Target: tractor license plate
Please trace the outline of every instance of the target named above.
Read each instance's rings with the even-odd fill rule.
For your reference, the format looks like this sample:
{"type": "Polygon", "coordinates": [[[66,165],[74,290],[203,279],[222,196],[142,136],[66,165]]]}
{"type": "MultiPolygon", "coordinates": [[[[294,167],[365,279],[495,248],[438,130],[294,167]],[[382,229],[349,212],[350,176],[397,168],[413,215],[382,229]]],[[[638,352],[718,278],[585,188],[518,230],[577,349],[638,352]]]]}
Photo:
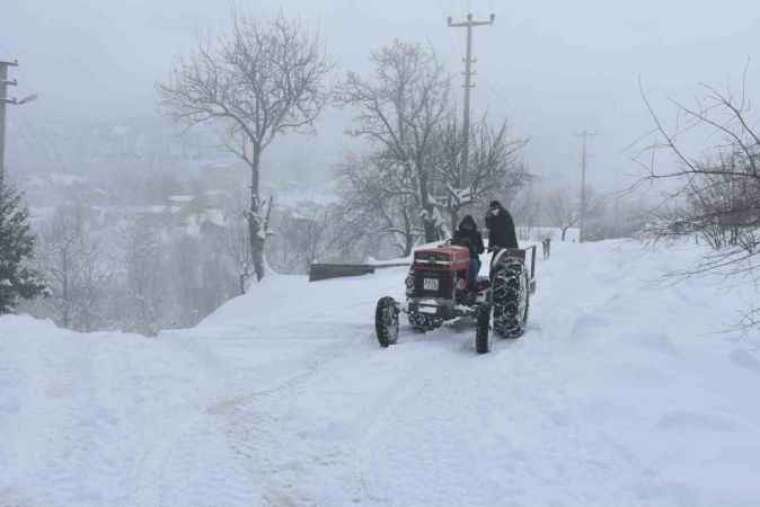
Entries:
{"type": "Polygon", "coordinates": [[[434,278],[424,278],[423,281],[423,289],[427,291],[437,291],[439,288],[439,280],[434,278]]]}

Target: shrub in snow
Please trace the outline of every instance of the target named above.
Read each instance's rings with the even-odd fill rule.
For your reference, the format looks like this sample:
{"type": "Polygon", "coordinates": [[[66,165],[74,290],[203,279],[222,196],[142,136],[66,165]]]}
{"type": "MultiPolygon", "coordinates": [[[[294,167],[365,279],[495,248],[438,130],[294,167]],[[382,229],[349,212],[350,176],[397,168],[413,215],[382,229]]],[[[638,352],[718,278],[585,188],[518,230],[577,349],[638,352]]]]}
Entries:
{"type": "Polygon", "coordinates": [[[0,188],[0,314],[11,312],[20,299],[30,299],[42,294],[45,288],[38,273],[29,266],[29,262],[33,256],[35,239],[30,230],[29,212],[17,192],[6,185],[0,188]]]}

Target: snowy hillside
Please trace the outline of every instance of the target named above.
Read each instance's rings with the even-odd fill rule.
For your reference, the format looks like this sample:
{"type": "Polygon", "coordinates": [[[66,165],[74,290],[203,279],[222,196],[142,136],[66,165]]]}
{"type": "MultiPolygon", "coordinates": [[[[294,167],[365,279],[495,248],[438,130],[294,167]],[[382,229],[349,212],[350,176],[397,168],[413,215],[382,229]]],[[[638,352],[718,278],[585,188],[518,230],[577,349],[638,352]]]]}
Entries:
{"type": "Polygon", "coordinates": [[[3,317],[0,327],[0,506],[299,506],[303,505],[492,506],[755,506],[760,495],[760,406],[757,402],[760,368],[757,341],[725,330],[738,319],[734,309],[752,300],[752,284],[729,290],[722,280],[693,279],[676,285],[660,276],[692,262],[697,255],[686,248],[649,250],[631,241],[588,244],[553,243],[553,258],[539,263],[538,284],[528,332],[520,340],[497,342],[494,353],[478,357],[472,349],[472,329],[443,329],[423,336],[404,332],[398,345],[382,351],[375,342],[372,317],[376,298],[388,294],[401,297],[405,268],[392,268],[369,276],[308,284],[303,277],[272,277],[247,296],[233,300],[194,329],[161,334],[156,340],[122,334],[76,334],[24,317],[3,317]]]}

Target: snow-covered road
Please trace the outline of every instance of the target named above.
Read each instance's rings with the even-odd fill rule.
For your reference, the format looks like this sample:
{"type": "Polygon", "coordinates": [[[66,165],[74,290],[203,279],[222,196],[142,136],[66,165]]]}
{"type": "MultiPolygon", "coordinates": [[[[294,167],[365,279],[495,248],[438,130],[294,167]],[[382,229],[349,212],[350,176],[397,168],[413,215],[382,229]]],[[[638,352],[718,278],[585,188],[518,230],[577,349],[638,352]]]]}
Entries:
{"type": "Polygon", "coordinates": [[[497,342],[492,355],[474,355],[471,329],[443,329],[423,336],[404,332],[398,345],[383,351],[375,343],[372,317],[376,298],[388,294],[400,297],[405,270],[399,267],[365,277],[308,284],[303,277],[273,277],[249,295],[230,302],[195,329],[164,333],[157,339],[106,333],[84,335],[57,330],[49,324],[22,317],[0,318],[0,506],[332,506],[353,505],[436,506],[756,506],[760,495],[760,403],[760,361],[754,337],[722,332],[737,319],[736,307],[754,298],[750,282],[729,292],[724,281],[693,279],[673,286],[659,277],[694,260],[690,247],[649,250],[634,242],[620,241],[580,245],[555,243],[551,260],[539,264],[539,283],[527,334],[519,340],[497,342]]]}

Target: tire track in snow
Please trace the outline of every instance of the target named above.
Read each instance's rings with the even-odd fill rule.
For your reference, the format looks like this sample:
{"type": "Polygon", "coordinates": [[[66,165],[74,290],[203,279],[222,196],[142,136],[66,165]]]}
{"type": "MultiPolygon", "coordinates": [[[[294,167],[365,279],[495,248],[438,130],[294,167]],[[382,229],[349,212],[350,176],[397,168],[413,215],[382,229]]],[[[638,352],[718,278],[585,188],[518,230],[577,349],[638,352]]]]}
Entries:
{"type": "MultiPolygon", "coordinates": [[[[158,421],[153,431],[141,445],[146,449],[135,468],[137,475],[133,493],[134,505],[142,507],[169,507],[183,504],[191,500],[194,507],[241,506],[256,505],[258,498],[241,468],[236,457],[227,444],[223,429],[215,418],[204,409],[208,395],[204,386],[215,381],[225,386],[224,378],[215,378],[224,371],[219,363],[206,347],[199,347],[195,340],[169,340],[179,348],[174,352],[184,354],[188,363],[194,366],[192,380],[196,387],[191,398],[174,401],[177,406],[169,421],[158,421]]],[[[149,384],[154,380],[150,377],[144,380],[149,384]]]]}
{"type": "Polygon", "coordinates": [[[288,423],[292,409],[293,400],[306,385],[315,382],[315,378],[352,354],[354,348],[353,344],[340,343],[343,349],[336,354],[337,341],[316,350],[315,357],[309,359],[304,370],[289,377],[273,386],[217,403],[209,407],[209,412],[223,419],[228,440],[228,444],[241,459],[260,490],[265,505],[317,505],[308,493],[301,491],[300,483],[304,475],[312,474],[316,480],[323,480],[324,470],[348,458],[347,452],[339,446],[330,445],[313,453],[307,444],[308,437],[295,431],[289,431],[288,423]]]}
{"type": "MultiPolygon", "coordinates": [[[[172,498],[187,498],[194,491],[203,492],[203,483],[182,481],[182,477],[196,475],[203,477],[204,466],[192,464],[190,449],[224,449],[225,466],[234,468],[229,475],[237,475],[245,485],[245,491],[233,492],[227,485],[223,498],[210,493],[217,488],[210,484],[206,495],[198,495],[198,498],[212,497],[216,500],[208,505],[250,505],[254,498],[260,504],[271,502],[281,505],[290,497],[266,482],[257,482],[252,478],[275,474],[281,465],[260,452],[258,442],[264,441],[275,442],[278,435],[268,433],[269,429],[278,427],[277,419],[256,409],[262,400],[276,398],[284,393],[297,390],[328,364],[352,353],[351,348],[338,340],[317,340],[317,346],[311,348],[306,362],[297,362],[300,371],[275,381],[270,386],[251,392],[246,392],[214,401],[209,400],[190,417],[175,434],[166,438],[145,456],[140,467],[143,471],[138,490],[139,505],[173,505],[172,498]],[[166,488],[165,483],[173,483],[171,488],[166,488]]],[[[221,372],[222,362],[210,353],[211,348],[199,347],[197,339],[182,342],[182,347],[199,358],[204,367],[215,373],[221,372]]],[[[243,389],[239,386],[235,387],[233,382],[221,379],[222,385],[226,385],[232,394],[243,389]]],[[[198,460],[209,460],[207,455],[199,455],[198,460]]],[[[315,340],[301,339],[314,345],[315,340]]],[[[361,326],[362,333],[366,334],[366,326],[361,326]]],[[[302,497],[297,504],[301,506],[302,497]]]]}

